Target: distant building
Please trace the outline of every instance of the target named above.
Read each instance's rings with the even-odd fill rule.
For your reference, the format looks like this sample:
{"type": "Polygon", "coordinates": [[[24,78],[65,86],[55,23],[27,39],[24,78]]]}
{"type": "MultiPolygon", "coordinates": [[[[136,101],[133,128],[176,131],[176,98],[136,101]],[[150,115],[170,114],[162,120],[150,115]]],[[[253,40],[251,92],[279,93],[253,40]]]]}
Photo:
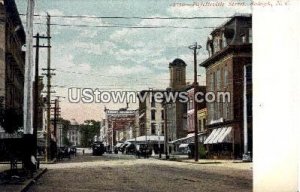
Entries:
{"type": "Polygon", "coordinates": [[[205,107],[206,108],[198,109],[197,114],[198,125],[198,129],[200,133],[206,133],[207,131],[206,125],[207,121],[207,108],[205,107]]]}
{"type": "Polygon", "coordinates": [[[128,110],[128,104],[126,108],[122,108],[118,110],[113,110],[105,109],[105,126],[102,131],[105,136],[102,137],[102,139],[106,139],[104,141],[109,148],[112,149],[112,146],[116,145],[117,142],[123,142],[131,138],[136,136],[136,132],[134,130],[138,127],[135,127],[136,116],[138,115],[136,110],[128,110]]]}
{"type": "Polygon", "coordinates": [[[80,126],[76,120],[75,119],[71,119],[69,127],[67,133],[67,137],[70,142],[73,146],[80,146],[81,144],[81,139],[80,126]]]}
{"type": "Polygon", "coordinates": [[[107,146],[107,128],[106,124],[107,126],[107,121],[106,119],[102,119],[101,123],[102,122],[99,134],[99,141],[103,142],[105,146],[106,144],[107,146]]]}
{"type": "MultiPolygon", "coordinates": [[[[195,128],[194,119],[195,113],[197,116],[197,121],[198,133],[203,132],[204,132],[204,127],[206,127],[202,124],[203,119],[199,119],[198,116],[198,111],[203,110],[201,111],[205,111],[206,107],[206,103],[204,97],[198,99],[203,99],[203,102],[196,102],[196,105],[197,107],[195,111],[194,102],[194,88],[191,84],[191,86],[188,86],[186,90],[188,94],[189,100],[189,101],[187,104],[187,129],[188,133],[193,133],[195,132],[195,128]]],[[[197,92],[202,92],[204,95],[206,92],[206,87],[204,86],[197,86],[197,92]]]]}
{"type": "MultiPolygon", "coordinates": [[[[20,127],[22,127],[23,117],[23,106],[24,84],[25,52],[22,51],[22,47],[25,43],[25,32],[14,0],[4,0],[0,2],[0,116],[5,111],[9,111],[9,117],[13,119],[13,123],[17,123],[17,126],[8,126],[9,132],[14,132],[20,127]]],[[[0,126],[0,138],[5,135],[3,127],[0,126]]]]}
{"type": "MultiPolygon", "coordinates": [[[[187,119],[186,115],[187,111],[187,103],[184,103],[180,102],[177,98],[176,102],[171,102],[166,104],[165,109],[166,107],[167,118],[168,136],[168,140],[171,141],[175,140],[182,137],[185,137],[187,133],[187,119]]],[[[186,64],[182,59],[177,58],[173,62],[169,63],[170,81],[170,86],[167,90],[167,91],[172,92],[176,92],[185,91],[186,87],[186,64]]]]}
{"type": "Polygon", "coordinates": [[[230,95],[224,97],[223,101],[219,102],[216,101],[207,103],[208,116],[207,121],[207,127],[210,134],[206,140],[205,143],[211,157],[230,158],[241,158],[243,153],[248,153],[243,150],[244,138],[244,123],[247,122],[248,144],[248,150],[252,152],[252,15],[236,15],[224,24],[212,31],[211,36],[207,42],[207,49],[210,57],[199,65],[206,68],[206,80],[207,90],[216,94],[219,92],[229,92],[230,95]],[[245,94],[247,99],[247,105],[244,104],[244,75],[247,75],[246,85],[247,89],[245,94]],[[245,107],[247,112],[247,119],[243,118],[245,107]]]}
{"type": "Polygon", "coordinates": [[[162,94],[166,91],[164,90],[144,90],[140,92],[139,105],[139,128],[140,136],[161,135],[165,134],[164,133],[164,110],[162,104],[162,102],[156,102],[154,96],[157,92],[162,94]]]}

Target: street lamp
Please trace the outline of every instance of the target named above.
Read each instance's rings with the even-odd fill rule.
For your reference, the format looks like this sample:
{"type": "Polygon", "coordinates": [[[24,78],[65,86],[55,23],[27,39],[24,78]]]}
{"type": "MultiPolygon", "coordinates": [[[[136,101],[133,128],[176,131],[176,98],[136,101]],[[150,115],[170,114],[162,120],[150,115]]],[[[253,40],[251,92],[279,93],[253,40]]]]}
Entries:
{"type": "Polygon", "coordinates": [[[202,48],[199,44],[198,46],[196,41],[195,44],[188,47],[193,50],[194,58],[194,81],[193,85],[194,89],[194,118],[195,140],[195,151],[194,153],[195,157],[195,161],[198,161],[199,156],[198,155],[198,134],[197,117],[197,105],[196,100],[197,84],[198,86],[197,79],[197,49],[201,49],[202,48]]]}

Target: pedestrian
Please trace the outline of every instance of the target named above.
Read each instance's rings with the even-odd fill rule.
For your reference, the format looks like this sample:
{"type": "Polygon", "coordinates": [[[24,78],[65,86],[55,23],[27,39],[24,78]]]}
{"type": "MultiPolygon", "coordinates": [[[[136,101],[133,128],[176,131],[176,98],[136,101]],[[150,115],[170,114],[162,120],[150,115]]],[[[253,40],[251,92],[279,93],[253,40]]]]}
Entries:
{"type": "Polygon", "coordinates": [[[82,153],[84,157],[85,150],[83,148],[82,153]]]}

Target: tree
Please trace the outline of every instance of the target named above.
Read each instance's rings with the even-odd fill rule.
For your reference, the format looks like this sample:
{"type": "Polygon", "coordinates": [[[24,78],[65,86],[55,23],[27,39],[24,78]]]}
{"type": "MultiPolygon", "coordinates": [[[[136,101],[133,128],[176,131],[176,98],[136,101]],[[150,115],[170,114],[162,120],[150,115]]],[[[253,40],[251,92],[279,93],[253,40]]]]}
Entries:
{"type": "Polygon", "coordinates": [[[98,135],[100,127],[101,127],[101,123],[100,121],[90,120],[86,120],[83,122],[85,123],[80,125],[81,139],[81,143],[82,147],[90,147],[93,141],[94,136],[97,135],[98,135]]]}

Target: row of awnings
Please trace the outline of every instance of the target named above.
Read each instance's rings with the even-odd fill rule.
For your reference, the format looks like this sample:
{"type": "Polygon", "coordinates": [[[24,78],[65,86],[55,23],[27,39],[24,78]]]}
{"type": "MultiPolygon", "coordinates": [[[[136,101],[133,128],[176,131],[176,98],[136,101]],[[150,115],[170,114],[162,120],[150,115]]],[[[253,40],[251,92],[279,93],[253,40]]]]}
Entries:
{"type": "Polygon", "coordinates": [[[220,128],[214,129],[204,142],[204,144],[210,144],[227,143],[232,143],[233,141],[232,131],[232,127],[222,127],[224,128],[220,128]]]}

